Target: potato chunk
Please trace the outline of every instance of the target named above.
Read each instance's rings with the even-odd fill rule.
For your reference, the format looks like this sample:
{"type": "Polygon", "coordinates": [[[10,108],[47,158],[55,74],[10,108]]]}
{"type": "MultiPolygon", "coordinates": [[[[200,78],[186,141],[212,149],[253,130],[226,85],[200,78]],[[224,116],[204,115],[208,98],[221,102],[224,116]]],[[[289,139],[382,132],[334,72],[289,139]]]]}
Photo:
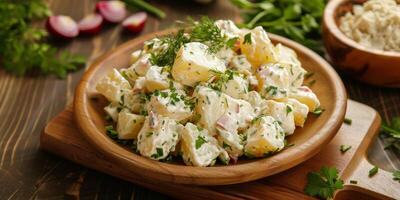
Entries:
{"type": "Polygon", "coordinates": [[[260,65],[265,64],[269,62],[273,62],[277,61],[276,54],[274,50],[274,47],[272,43],[264,29],[260,26],[258,26],[248,32],[248,33],[244,34],[244,38],[248,34],[250,34],[250,38],[251,42],[242,42],[241,45],[241,50],[244,55],[245,55],[252,65],[254,69],[257,69],[260,65]]]}
{"type": "Polygon", "coordinates": [[[290,76],[288,71],[280,64],[276,63],[274,64],[270,64],[262,65],[258,70],[256,75],[259,83],[258,90],[263,97],[267,99],[279,99],[284,98],[288,96],[288,91],[290,87],[290,76]]]}
{"type": "Polygon", "coordinates": [[[141,115],[138,115],[130,113],[126,108],[119,113],[118,118],[117,126],[118,138],[121,139],[137,139],[137,135],[141,128],[145,119],[145,117],[141,115]]]}
{"type": "Polygon", "coordinates": [[[204,167],[212,165],[215,163],[216,159],[221,153],[219,149],[216,141],[213,137],[209,135],[206,129],[202,129],[191,123],[187,123],[181,132],[181,138],[182,136],[181,145],[182,157],[186,165],[191,165],[195,166],[204,167]]]}
{"type": "Polygon", "coordinates": [[[263,108],[262,113],[263,114],[269,116],[271,116],[277,120],[280,124],[284,131],[285,131],[286,135],[290,135],[294,133],[295,127],[294,117],[293,112],[293,106],[292,106],[288,104],[279,102],[272,100],[267,100],[266,103],[266,107],[263,108]]]}
{"type": "Polygon", "coordinates": [[[156,91],[151,98],[149,104],[149,109],[163,116],[180,121],[186,120],[191,117],[192,113],[191,106],[188,102],[185,101],[187,98],[183,91],[167,90],[160,91],[156,91]]]}
{"type": "Polygon", "coordinates": [[[168,74],[166,72],[162,72],[162,67],[155,66],[151,66],[149,70],[147,72],[145,76],[146,81],[145,82],[145,86],[148,92],[153,92],[156,90],[160,90],[167,89],[169,86],[170,82],[168,78],[168,74]]]}
{"type": "Polygon", "coordinates": [[[211,135],[216,135],[216,123],[220,117],[226,113],[232,117],[234,121],[237,125],[238,129],[243,129],[247,127],[249,123],[255,116],[253,107],[247,102],[243,100],[233,98],[227,95],[204,86],[200,86],[196,88],[194,96],[197,98],[197,103],[195,107],[196,113],[200,115],[199,123],[208,130],[211,135]]]}
{"type": "Polygon", "coordinates": [[[111,102],[118,103],[120,102],[124,92],[131,90],[131,87],[129,83],[120,73],[117,69],[113,69],[111,72],[109,72],[107,76],[103,78],[98,82],[96,86],[96,90],[103,95],[111,102]]]}
{"type": "Polygon", "coordinates": [[[178,52],[174,63],[172,69],[172,75],[175,80],[185,85],[190,86],[194,86],[196,83],[208,80],[211,76],[213,74],[213,70],[221,72],[224,72],[226,68],[224,62],[220,59],[218,59],[215,55],[208,53],[208,46],[198,42],[192,42],[183,45],[178,52]]]}
{"type": "Polygon", "coordinates": [[[312,91],[311,89],[306,86],[303,86],[296,89],[293,89],[290,93],[289,97],[295,99],[304,104],[308,106],[310,112],[311,111],[316,111],[314,110],[321,106],[320,105],[319,99],[317,97],[312,91]]]}
{"type": "Polygon", "coordinates": [[[166,158],[170,152],[174,151],[178,142],[179,138],[179,133],[182,126],[175,121],[166,117],[159,116],[153,113],[149,113],[149,116],[146,117],[144,124],[138,135],[138,148],[139,152],[142,156],[156,160],[160,160],[166,158]]]}
{"type": "Polygon", "coordinates": [[[266,156],[281,150],[284,146],[284,139],[285,135],[283,130],[277,121],[273,117],[267,116],[262,116],[255,121],[245,133],[247,137],[246,143],[244,149],[246,156],[253,157],[261,157],[266,156]]]}

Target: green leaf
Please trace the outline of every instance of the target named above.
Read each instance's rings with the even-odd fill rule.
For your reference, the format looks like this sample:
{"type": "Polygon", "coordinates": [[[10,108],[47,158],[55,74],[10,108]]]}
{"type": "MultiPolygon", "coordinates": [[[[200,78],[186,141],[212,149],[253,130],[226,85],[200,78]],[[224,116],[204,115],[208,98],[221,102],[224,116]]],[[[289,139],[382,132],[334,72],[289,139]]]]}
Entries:
{"type": "Polygon", "coordinates": [[[244,44],[252,44],[252,42],[251,33],[247,33],[244,37],[243,45],[244,44]]]}
{"type": "Polygon", "coordinates": [[[301,17],[301,21],[302,27],[306,32],[310,32],[312,29],[316,28],[320,27],[319,26],[315,18],[312,16],[308,14],[306,15],[301,17]]]}
{"type": "Polygon", "coordinates": [[[339,179],[338,175],[338,171],[336,168],[332,167],[333,168],[323,166],[320,170],[320,172],[309,172],[307,175],[307,184],[304,190],[306,194],[313,196],[315,196],[326,199],[334,197],[333,196],[334,192],[338,189],[342,189],[343,187],[343,181],[339,179]]]}
{"type": "Polygon", "coordinates": [[[349,145],[342,145],[340,146],[340,150],[343,154],[344,153],[351,149],[351,146],[349,145]]]}
{"type": "Polygon", "coordinates": [[[398,181],[400,184],[400,170],[395,170],[397,171],[394,171],[392,175],[393,175],[393,180],[398,181]]]}
{"type": "Polygon", "coordinates": [[[352,119],[348,118],[345,118],[344,121],[345,124],[351,125],[352,123],[352,119]]]}
{"type": "Polygon", "coordinates": [[[301,5],[299,4],[295,4],[288,6],[284,11],[283,17],[287,20],[295,19],[299,17],[301,17],[301,5]]]}
{"type": "Polygon", "coordinates": [[[199,135],[196,140],[195,143],[195,148],[198,149],[205,143],[207,143],[207,141],[204,137],[199,135]]]}
{"type": "Polygon", "coordinates": [[[113,139],[117,139],[118,137],[118,133],[114,128],[112,125],[107,126],[105,127],[107,135],[111,138],[113,139]]]}
{"type": "Polygon", "coordinates": [[[318,107],[318,108],[311,112],[313,114],[319,116],[325,111],[325,109],[318,107]]]}
{"type": "Polygon", "coordinates": [[[374,166],[373,168],[369,170],[369,177],[371,177],[375,175],[375,173],[376,175],[379,169],[377,166],[374,166]]]}
{"type": "Polygon", "coordinates": [[[284,30],[287,35],[296,40],[304,40],[305,38],[304,34],[305,34],[303,30],[295,26],[291,25],[286,25],[288,26],[285,26],[284,30]]]}

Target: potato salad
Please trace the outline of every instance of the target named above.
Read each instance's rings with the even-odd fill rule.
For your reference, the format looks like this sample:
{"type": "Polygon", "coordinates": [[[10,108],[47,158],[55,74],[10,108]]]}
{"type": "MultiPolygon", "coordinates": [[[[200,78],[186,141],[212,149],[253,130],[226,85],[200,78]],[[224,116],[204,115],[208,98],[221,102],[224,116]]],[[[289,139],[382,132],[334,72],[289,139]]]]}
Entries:
{"type": "Polygon", "coordinates": [[[234,163],[242,156],[253,158],[265,157],[280,151],[286,146],[285,137],[294,134],[296,127],[303,127],[309,113],[319,109],[320,103],[317,97],[309,87],[302,85],[306,73],[293,50],[281,44],[273,44],[262,26],[251,29],[239,29],[232,21],[226,20],[213,21],[207,18],[198,21],[192,21],[189,28],[180,30],[176,33],[167,37],[154,38],[144,43],[143,49],[132,52],[131,67],[112,70],[96,84],[96,90],[108,100],[109,104],[104,108],[111,125],[106,128],[108,135],[122,143],[129,142],[134,145],[135,152],[150,159],[161,161],[177,158],[182,160],[187,165],[203,167],[211,166],[218,162],[225,164],[234,163]]]}

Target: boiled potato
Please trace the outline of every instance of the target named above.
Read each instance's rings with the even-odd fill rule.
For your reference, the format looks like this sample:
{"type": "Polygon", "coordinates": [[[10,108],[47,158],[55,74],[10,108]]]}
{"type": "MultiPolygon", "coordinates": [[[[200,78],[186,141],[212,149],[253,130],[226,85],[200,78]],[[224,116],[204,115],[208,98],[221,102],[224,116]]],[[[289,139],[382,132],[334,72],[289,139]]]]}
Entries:
{"type": "Polygon", "coordinates": [[[174,63],[172,67],[172,75],[175,80],[185,85],[190,86],[194,86],[197,82],[207,81],[213,74],[213,70],[220,72],[224,72],[226,68],[224,62],[220,59],[213,55],[208,52],[208,46],[198,42],[192,42],[186,44],[182,46],[178,52],[174,63]]]}

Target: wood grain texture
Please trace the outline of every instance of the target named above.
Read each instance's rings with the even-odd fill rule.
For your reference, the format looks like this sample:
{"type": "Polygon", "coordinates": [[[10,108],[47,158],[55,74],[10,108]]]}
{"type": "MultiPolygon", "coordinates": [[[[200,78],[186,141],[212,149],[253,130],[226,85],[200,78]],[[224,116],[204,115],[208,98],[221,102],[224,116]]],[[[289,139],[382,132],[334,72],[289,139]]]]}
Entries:
{"type": "MultiPolygon", "coordinates": [[[[122,180],[89,169],[73,163],[69,161],[39,150],[39,137],[45,125],[67,105],[72,102],[74,91],[85,69],[69,74],[65,80],[60,80],[53,77],[32,76],[18,77],[6,73],[0,68],[0,186],[0,199],[61,199],[73,197],[68,190],[78,182],[82,182],[79,192],[80,199],[168,199],[169,197],[122,180]]],[[[153,4],[164,10],[167,14],[167,18],[161,21],[151,17],[145,27],[143,34],[170,27],[173,22],[178,19],[182,20],[189,16],[207,15],[213,18],[219,18],[239,20],[239,12],[231,6],[227,0],[218,0],[213,4],[205,6],[196,5],[185,0],[157,1],[151,0],[153,4]]],[[[341,74],[350,98],[369,105],[377,110],[385,122],[395,116],[400,116],[400,89],[374,87],[354,80],[349,76],[341,74]]],[[[121,34],[119,26],[108,26],[95,37],[80,37],[69,43],[57,42],[59,48],[82,54],[88,57],[88,65],[96,58],[105,52],[127,40],[137,37],[137,35],[121,34]]],[[[96,0],[47,0],[54,14],[70,15],[77,20],[83,16],[92,12],[96,0]]],[[[384,141],[376,140],[368,156],[373,163],[383,169],[389,170],[400,169],[400,156],[390,151],[383,151],[384,141]]]]}
{"type": "Polygon", "coordinates": [[[392,181],[390,177],[385,177],[389,172],[382,171],[372,178],[367,177],[371,164],[366,161],[367,150],[376,135],[379,128],[380,118],[376,111],[369,107],[349,100],[347,116],[351,118],[356,122],[353,126],[343,124],[337,135],[321,152],[311,159],[296,167],[276,175],[252,182],[223,186],[194,186],[166,183],[145,178],[128,170],[128,166],[119,165],[109,160],[87,143],[74,124],[72,107],[69,107],[50,122],[41,137],[41,147],[49,151],[81,164],[97,170],[167,194],[180,199],[235,199],[239,198],[254,199],[313,199],[302,192],[306,182],[306,175],[309,171],[318,169],[322,166],[337,166],[345,183],[345,189],[338,193],[339,199],[343,199],[347,195],[363,195],[371,199],[394,199],[399,198],[400,194],[397,190],[400,184],[392,181]],[[339,146],[343,144],[352,145],[351,149],[344,154],[339,151],[339,146]],[[358,185],[351,184],[349,180],[358,180],[358,185]]]}
{"type": "Polygon", "coordinates": [[[315,53],[296,43],[287,39],[272,34],[268,35],[275,44],[280,43],[293,49],[296,53],[304,68],[315,73],[313,77],[318,83],[311,88],[317,95],[325,111],[323,116],[317,117],[310,114],[306,123],[303,128],[298,128],[292,136],[288,137],[288,142],[295,144],[297,148],[289,148],[268,158],[247,160],[239,160],[238,164],[225,166],[219,165],[207,168],[187,166],[183,164],[172,164],[154,161],[138,155],[122,147],[106,135],[104,114],[103,109],[104,104],[99,104],[92,100],[94,96],[99,96],[95,88],[99,80],[106,76],[114,68],[129,68],[130,53],[143,47],[143,42],[158,36],[171,34],[171,29],[143,36],[125,43],[97,59],[84,74],[77,88],[74,101],[74,111],[76,122],[81,132],[92,145],[112,161],[127,167],[132,173],[139,172],[144,178],[167,182],[183,184],[210,185],[221,185],[245,182],[272,175],[292,167],[308,159],[315,154],[332,139],[341,125],[344,118],[347,99],[344,87],[339,77],[329,64],[315,53]],[[258,166],[266,166],[261,168],[258,166]]]}
{"type": "Polygon", "coordinates": [[[330,1],[326,8],[324,13],[323,28],[324,43],[328,53],[338,69],[342,70],[350,74],[354,77],[367,83],[389,87],[400,87],[400,52],[389,52],[365,47],[349,38],[339,29],[340,18],[348,12],[352,12],[352,7],[354,3],[361,4],[367,0],[336,0],[334,1],[330,1]]]}

